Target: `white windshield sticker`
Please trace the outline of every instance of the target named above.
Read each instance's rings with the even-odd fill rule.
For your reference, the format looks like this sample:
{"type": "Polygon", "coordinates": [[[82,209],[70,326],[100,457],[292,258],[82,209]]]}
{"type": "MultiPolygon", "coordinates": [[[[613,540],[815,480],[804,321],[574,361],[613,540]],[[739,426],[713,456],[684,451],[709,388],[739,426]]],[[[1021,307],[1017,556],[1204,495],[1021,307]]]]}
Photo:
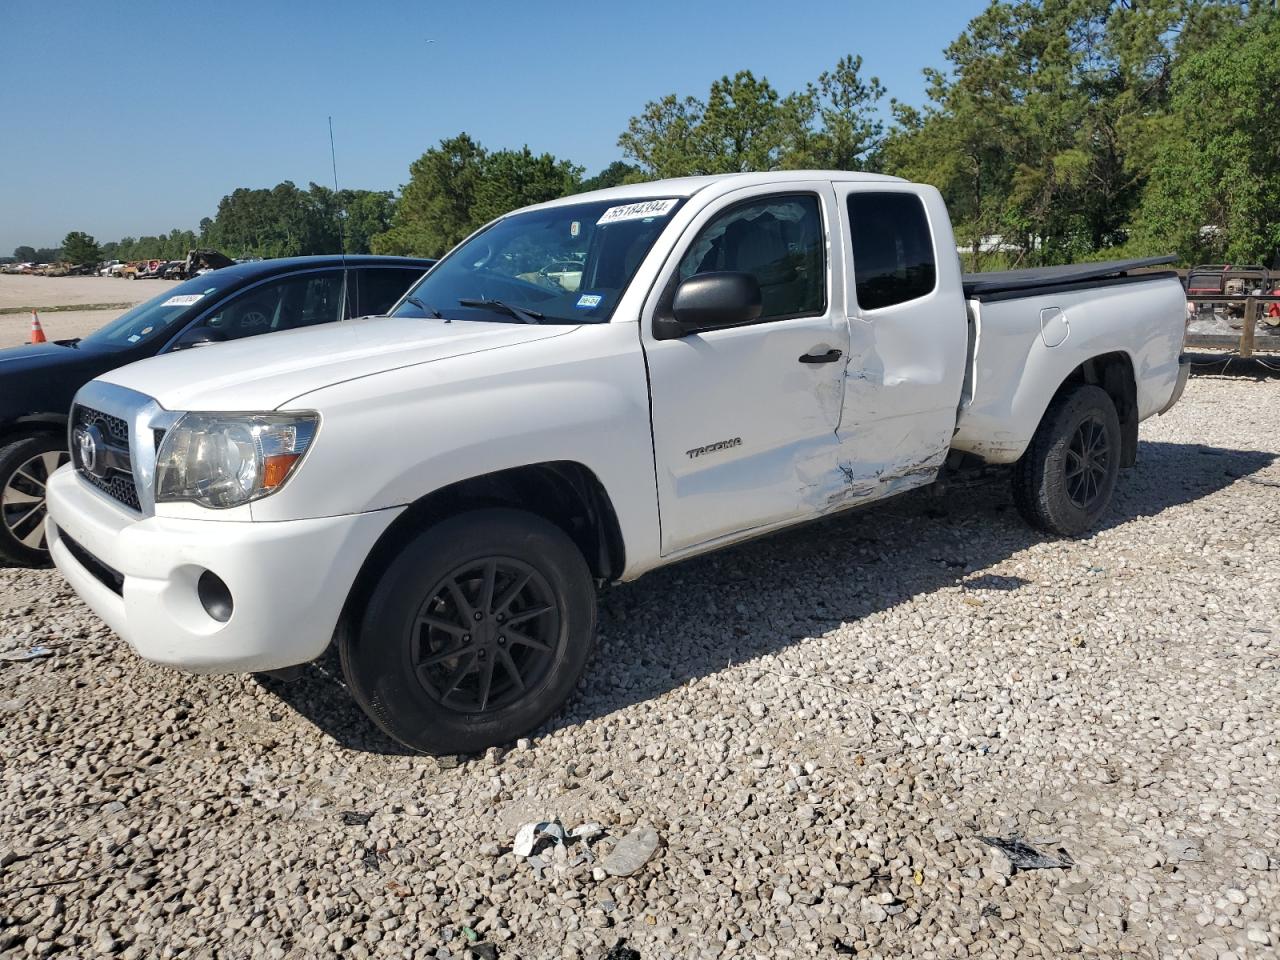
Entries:
{"type": "Polygon", "coordinates": [[[659,217],[665,217],[679,203],[678,199],[663,199],[639,202],[608,208],[597,221],[597,226],[632,220],[659,217]]]}
{"type": "Polygon", "coordinates": [[[205,294],[193,294],[191,295],[177,295],[169,298],[160,306],[189,306],[199,301],[205,294]]]}

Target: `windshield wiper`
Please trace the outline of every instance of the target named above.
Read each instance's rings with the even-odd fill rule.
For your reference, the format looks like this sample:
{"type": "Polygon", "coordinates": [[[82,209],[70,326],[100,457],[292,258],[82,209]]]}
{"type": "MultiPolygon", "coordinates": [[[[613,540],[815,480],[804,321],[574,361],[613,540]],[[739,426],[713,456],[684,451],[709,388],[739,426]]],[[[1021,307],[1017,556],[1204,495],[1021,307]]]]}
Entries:
{"type": "Polygon", "coordinates": [[[439,310],[427,304],[415,296],[406,297],[406,302],[415,305],[427,313],[433,318],[442,319],[442,315],[439,310]]]}
{"type": "Polygon", "coordinates": [[[538,324],[545,318],[543,313],[512,305],[498,299],[479,299],[465,298],[458,301],[460,305],[467,307],[474,307],[494,309],[505,313],[528,324],[538,324]]]}

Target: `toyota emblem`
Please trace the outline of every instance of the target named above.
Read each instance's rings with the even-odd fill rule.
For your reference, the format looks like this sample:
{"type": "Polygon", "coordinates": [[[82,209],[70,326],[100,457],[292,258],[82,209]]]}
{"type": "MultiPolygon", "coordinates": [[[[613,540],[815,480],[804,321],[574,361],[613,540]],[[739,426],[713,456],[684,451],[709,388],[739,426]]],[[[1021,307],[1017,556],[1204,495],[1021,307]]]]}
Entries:
{"type": "Polygon", "coordinates": [[[87,428],[80,427],[75,430],[75,439],[80,465],[86,472],[96,477],[102,477],[105,473],[105,463],[101,463],[101,433],[95,424],[87,428]]]}

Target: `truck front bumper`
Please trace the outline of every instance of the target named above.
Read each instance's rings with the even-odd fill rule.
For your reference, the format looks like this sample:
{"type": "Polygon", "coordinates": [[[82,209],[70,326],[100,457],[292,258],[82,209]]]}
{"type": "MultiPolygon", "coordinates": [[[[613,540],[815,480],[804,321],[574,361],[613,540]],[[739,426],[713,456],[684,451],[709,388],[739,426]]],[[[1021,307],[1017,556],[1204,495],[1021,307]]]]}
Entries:
{"type": "Polygon", "coordinates": [[[117,506],[67,467],[55,473],[48,483],[47,541],[55,565],[88,606],[145,659],[194,672],[233,673],[273,670],[308,662],[326,650],[353,582],[375,542],[399,513],[399,509],[324,518],[277,522],[206,521],[137,516],[117,506]],[[206,570],[221,580],[231,598],[230,616],[223,621],[210,614],[198,585],[206,570]]]}

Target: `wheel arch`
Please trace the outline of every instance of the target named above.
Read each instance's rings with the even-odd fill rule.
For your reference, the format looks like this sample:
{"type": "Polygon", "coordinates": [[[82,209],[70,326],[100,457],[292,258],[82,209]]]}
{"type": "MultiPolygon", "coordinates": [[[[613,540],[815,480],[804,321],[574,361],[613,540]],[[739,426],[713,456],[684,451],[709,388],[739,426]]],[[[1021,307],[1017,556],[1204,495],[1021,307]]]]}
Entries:
{"type": "Polygon", "coordinates": [[[1075,368],[1058,387],[1041,417],[1041,422],[1053,400],[1076,385],[1087,384],[1099,386],[1109,395],[1115,405],[1121,428],[1121,445],[1120,466],[1131,467],[1136,464],[1139,416],[1136,378],[1132,358],[1125,351],[1115,351],[1091,357],[1075,368]]]}
{"type": "Polygon", "coordinates": [[[68,416],[50,413],[24,415],[8,420],[0,425],[0,446],[7,445],[32,436],[49,434],[61,436],[65,440],[68,421],[68,416]]]}
{"type": "Polygon", "coordinates": [[[465,511],[495,506],[525,510],[545,519],[563,530],[576,543],[595,579],[604,582],[618,580],[626,566],[625,545],[616,513],[606,489],[592,470],[579,462],[563,460],[523,465],[459,481],[429,493],[409,505],[374,544],[355,579],[343,611],[344,621],[360,615],[380,574],[411,537],[435,523],[465,511]]]}

